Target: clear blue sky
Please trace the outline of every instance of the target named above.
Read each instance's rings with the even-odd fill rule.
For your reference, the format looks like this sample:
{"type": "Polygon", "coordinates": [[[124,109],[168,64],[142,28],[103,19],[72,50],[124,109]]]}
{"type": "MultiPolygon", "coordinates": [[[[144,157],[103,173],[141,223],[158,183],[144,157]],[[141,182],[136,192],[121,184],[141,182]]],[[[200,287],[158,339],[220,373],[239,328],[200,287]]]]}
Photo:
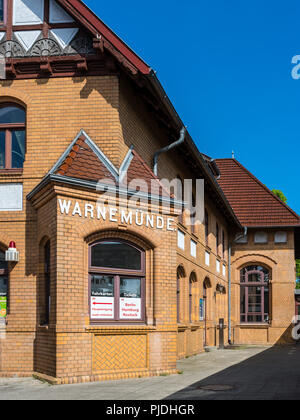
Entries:
{"type": "Polygon", "coordinates": [[[156,71],[160,80],[191,135],[201,151],[215,158],[231,157],[231,151],[235,150],[236,158],[270,188],[282,189],[288,199],[288,204],[300,214],[300,193],[298,179],[300,168],[299,148],[300,140],[300,80],[295,80],[291,77],[292,57],[300,53],[300,0],[281,1],[277,0],[184,0],[153,0],[149,2],[116,0],[112,2],[104,2],[97,0],[85,0],[86,4],[156,71]]]}

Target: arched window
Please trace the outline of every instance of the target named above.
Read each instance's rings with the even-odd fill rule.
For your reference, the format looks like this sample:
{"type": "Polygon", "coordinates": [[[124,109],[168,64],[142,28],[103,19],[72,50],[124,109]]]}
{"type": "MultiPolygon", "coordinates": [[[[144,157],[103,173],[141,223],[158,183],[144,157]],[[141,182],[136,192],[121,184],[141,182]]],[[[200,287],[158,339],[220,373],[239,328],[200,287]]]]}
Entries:
{"type": "Polygon", "coordinates": [[[189,321],[192,322],[193,320],[193,301],[194,295],[193,297],[194,287],[195,282],[196,284],[197,278],[195,272],[192,272],[190,276],[189,283],[189,321]]]}
{"type": "Polygon", "coordinates": [[[145,253],[133,244],[119,240],[111,239],[113,240],[105,240],[95,243],[90,246],[89,274],[90,282],[90,312],[91,322],[141,322],[145,321],[145,253]]]}
{"type": "Polygon", "coordinates": [[[241,323],[267,323],[269,320],[269,295],[270,271],[259,265],[254,266],[248,266],[241,270],[240,275],[241,290],[240,297],[240,301],[241,323]]]}
{"type": "Polygon", "coordinates": [[[5,253],[0,250],[0,319],[6,317],[7,313],[7,309],[8,301],[7,303],[8,293],[8,268],[7,263],[5,260],[5,253]]]}
{"type": "Polygon", "coordinates": [[[7,103],[0,105],[0,170],[15,170],[22,169],[25,160],[26,140],[25,142],[26,134],[25,130],[26,126],[26,115],[25,110],[16,104],[7,103]]]}
{"type": "Polygon", "coordinates": [[[45,291],[45,325],[49,324],[50,320],[51,295],[51,287],[50,266],[51,261],[50,254],[50,241],[47,241],[47,242],[44,248],[44,269],[45,291]]]}
{"type": "Polygon", "coordinates": [[[179,266],[177,270],[177,322],[180,323],[182,319],[181,318],[181,309],[181,279],[186,277],[185,272],[185,271],[183,267],[181,266],[179,266]]]}

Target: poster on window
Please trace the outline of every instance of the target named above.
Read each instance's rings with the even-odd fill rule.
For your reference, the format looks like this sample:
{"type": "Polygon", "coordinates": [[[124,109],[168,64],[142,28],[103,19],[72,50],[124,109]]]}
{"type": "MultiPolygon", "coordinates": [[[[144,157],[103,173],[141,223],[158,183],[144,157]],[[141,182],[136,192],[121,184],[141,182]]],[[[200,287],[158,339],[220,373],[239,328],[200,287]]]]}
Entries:
{"type": "Polygon", "coordinates": [[[0,294],[0,318],[5,318],[7,314],[7,297],[5,296],[1,296],[0,294]]]}
{"type": "Polygon", "coordinates": [[[114,298],[112,297],[91,297],[91,318],[94,319],[114,319],[114,298]]]}
{"type": "Polygon", "coordinates": [[[202,321],[204,320],[205,313],[205,309],[204,305],[205,305],[204,299],[200,299],[199,304],[199,320],[202,321]]]}
{"type": "Polygon", "coordinates": [[[127,298],[121,298],[120,301],[120,319],[131,319],[129,320],[135,319],[140,320],[141,318],[141,299],[127,298]]]}
{"type": "Polygon", "coordinates": [[[123,278],[120,282],[120,319],[124,320],[125,319],[135,320],[134,319],[140,320],[142,317],[141,287],[141,279],[127,279],[123,278]]]}

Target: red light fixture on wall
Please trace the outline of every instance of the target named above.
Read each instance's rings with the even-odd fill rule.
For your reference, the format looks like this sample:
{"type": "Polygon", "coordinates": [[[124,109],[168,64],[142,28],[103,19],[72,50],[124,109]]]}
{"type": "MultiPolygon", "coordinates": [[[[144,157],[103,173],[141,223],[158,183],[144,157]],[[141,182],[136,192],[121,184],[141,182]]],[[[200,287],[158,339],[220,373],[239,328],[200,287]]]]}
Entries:
{"type": "Polygon", "coordinates": [[[13,241],[11,241],[9,245],[9,247],[5,254],[5,260],[8,262],[19,262],[19,253],[16,248],[16,243],[13,241]]]}

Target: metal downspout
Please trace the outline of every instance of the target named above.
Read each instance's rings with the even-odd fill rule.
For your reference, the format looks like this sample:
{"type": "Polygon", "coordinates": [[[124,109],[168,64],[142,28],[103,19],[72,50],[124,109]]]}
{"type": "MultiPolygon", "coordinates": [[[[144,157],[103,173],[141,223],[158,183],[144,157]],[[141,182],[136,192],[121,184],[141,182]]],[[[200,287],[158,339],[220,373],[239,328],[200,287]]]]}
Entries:
{"type": "Polygon", "coordinates": [[[157,151],[154,156],[153,163],[154,161],[153,171],[156,177],[157,175],[158,177],[158,160],[160,155],[167,152],[183,143],[185,139],[186,133],[186,128],[184,127],[183,126],[180,132],[180,138],[175,142],[157,151]]]}

